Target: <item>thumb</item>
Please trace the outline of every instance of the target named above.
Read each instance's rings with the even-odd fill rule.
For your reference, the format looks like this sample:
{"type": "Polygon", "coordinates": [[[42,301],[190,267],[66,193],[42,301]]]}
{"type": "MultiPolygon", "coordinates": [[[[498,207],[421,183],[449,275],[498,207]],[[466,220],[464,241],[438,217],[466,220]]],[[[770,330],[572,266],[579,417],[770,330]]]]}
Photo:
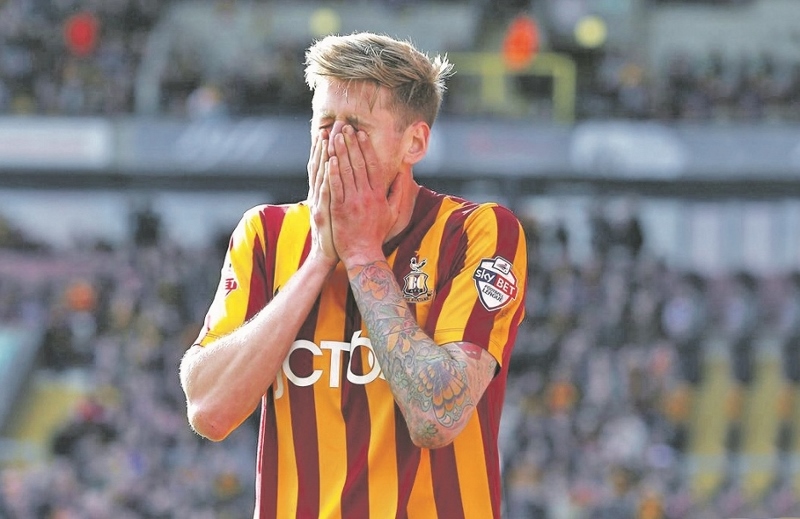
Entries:
{"type": "Polygon", "coordinates": [[[401,176],[397,175],[389,186],[387,194],[387,201],[393,213],[394,212],[398,212],[404,196],[403,184],[400,180],[401,176]]]}

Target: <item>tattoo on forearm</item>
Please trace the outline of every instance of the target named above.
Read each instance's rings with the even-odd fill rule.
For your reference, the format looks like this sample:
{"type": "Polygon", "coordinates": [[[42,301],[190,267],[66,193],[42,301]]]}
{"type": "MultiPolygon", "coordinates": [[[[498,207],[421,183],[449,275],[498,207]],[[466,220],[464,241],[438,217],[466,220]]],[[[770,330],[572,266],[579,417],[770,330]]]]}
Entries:
{"type": "Polygon", "coordinates": [[[420,328],[402,297],[400,289],[388,264],[382,261],[351,269],[351,283],[379,363],[407,420],[413,420],[411,406],[415,406],[426,414],[432,413],[435,421],[413,424],[426,431],[430,438],[435,435],[439,427],[454,427],[467,408],[474,405],[468,390],[466,363],[455,358],[445,349],[435,344],[420,328]]]}

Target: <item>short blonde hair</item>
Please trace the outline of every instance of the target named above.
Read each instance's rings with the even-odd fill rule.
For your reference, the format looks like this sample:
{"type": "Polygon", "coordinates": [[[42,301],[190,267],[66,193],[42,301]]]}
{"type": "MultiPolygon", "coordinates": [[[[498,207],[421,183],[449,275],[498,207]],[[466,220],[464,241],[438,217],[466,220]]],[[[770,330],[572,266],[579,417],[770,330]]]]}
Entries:
{"type": "Polygon", "coordinates": [[[330,78],[346,82],[355,81],[367,81],[386,88],[390,93],[390,109],[397,113],[399,125],[404,128],[418,120],[423,120],[431,127],[438,114],[446,88],[445,81],[453,74],[453,67],[446,57],[438,55],[432,58],[416,49],[412,43],[373,33],[362,32],[343,36],[331,35],[315,42],[307,51],[305,57],[305,81],[313,91],[322,78],[330,78]]]}

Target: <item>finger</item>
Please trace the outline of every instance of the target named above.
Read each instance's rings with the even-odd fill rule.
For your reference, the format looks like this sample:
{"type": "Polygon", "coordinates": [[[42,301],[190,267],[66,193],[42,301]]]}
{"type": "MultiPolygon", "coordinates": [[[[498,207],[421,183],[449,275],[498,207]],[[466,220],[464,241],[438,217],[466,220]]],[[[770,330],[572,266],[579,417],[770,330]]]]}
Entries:
{"type": "Polygon", "coordinates": [[[307,165],[308,183],[309,189],[308,200],[311,201],[314,191],[314,187],[316,183],[316,179],[318,167],[319,149],[321,142],[320,134],[318,133],[312,136],[312,144],[310,148],[310,153],[307,165]]]}
{"type": "Polygon", "coordinates": [[[345,199],[348,192],[354,192],[356,188],[354,178],[353,168],[350,162],[349,153],[345,141],[345,137],[341,132],[334,137],[334,146],[336,153],[335,157],[336,159],[337,171],[345,199]]]}
{"type": "Polygon", "coordinates": [[[327,130],[323,129],[314,136],[308,164],[308,173],[309,191],[308,198],[309,202],[313,202],[316,196],[315,193],[317,192],[320,181],[320,174],[325,160],[327,160],[326,151],[327,138],[328,134],[327,130]]]}
{"type": "Polygon", "coordinates": [[[317,147],[319,140],[319,134],[312,134],[311,139],[311,144],[308,162],[309,171],[314,161],[315,156],[317,152],[317,147]]]}
{"type": "Polygon", "coordinates": [[[379,161],[366,132],[358,130],[357,135],[358,145],[363,159],[366,172],[366,178],[371,189],[376,189],[385,190],[385,183],[379,161]]]}
{"type": "Polygon", "coordinates": [[[334,156],[327,161],[324,176],[325,183],[328,184],[328,188],[330,199],[330,204],[331,208],[343,205],[344,204],[345,194],[340,171],[338,157],[334,156]]]}
{"type": "Polygon", "coordinates": [[[370,187],[364,157],[360,148],[355,129],[348,125],[343,130],[348,153],[348,157],[352,168],[354,185],[356,189],[365,189],[370,187]]]}
{"type": "Polygon", "coordinates": [[[322,185],[326,182],[324,178],[324,173],[328,159],[327,148],[328,142],[326,139],[322,139],[320,146],[320,154],[318,158],[318,166],[315,178],[314,188],[315,196],[315,202],[319,202],[319,195],[322,185]]]}
{"type": "Polygon", "coordinates": [[[335,154],[334,143],[334,139],[332,138],[341,133],[343,126],[344,128],[345,123],[341,121],[335,121],[330,128],[330,132],[328,137],[329,143],[328,152],[329,156],[333,156],[335,154]]]}
{"type": "Polygon", "coordinates": [[[328,214],[330,210],[331,193],[330,188],[330,177],[327,165],[329,163],[326,161],[319,176],[318,197],[317,203],[319,207],[322,207],[328,214]]]}

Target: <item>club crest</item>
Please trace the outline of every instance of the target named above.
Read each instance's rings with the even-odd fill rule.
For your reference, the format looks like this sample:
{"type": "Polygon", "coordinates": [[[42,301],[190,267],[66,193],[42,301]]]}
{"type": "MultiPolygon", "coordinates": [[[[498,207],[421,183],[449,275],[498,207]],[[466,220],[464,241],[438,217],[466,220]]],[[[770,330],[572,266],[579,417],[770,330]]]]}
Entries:
{"type": "Polygon", "coordinates": [[[516,298],[518,289],[516,277],[512,271],[512,264],[502,257],[498,256],[491,259],[482,259],[473,276],[480,300],[486,309],[491,311],[501,309],[516,298]]]}
{"type": "Polygon", "coordinates": [[[432,293],[427,284],[429,276],[421,270],[427,264],[427,258],[418,263],[417,257],[412,257],[410,261],[411,272],[404,277],[404,284],[403,291],[404,297],[408,302],[413,303],[424,302],[430,300],[432,293]]]}

